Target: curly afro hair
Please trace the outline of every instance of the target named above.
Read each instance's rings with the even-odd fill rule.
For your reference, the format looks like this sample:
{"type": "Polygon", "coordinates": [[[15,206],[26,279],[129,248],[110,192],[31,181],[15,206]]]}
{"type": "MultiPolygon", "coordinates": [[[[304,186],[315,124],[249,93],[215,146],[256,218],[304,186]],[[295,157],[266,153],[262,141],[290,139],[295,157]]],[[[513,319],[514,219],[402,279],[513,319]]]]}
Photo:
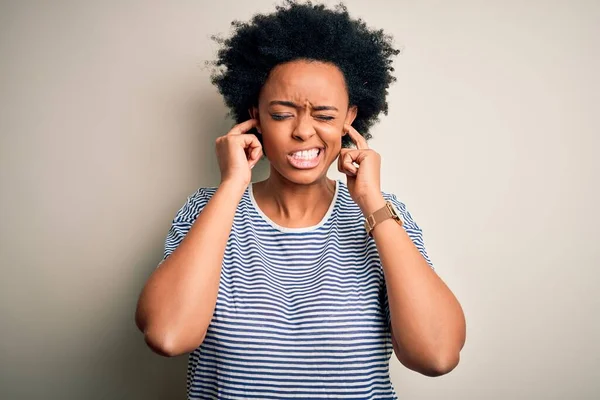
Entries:
{"type": "MultiPolygon", "coordinates": [[[[368,140],[372,137],[368,129],[376,122],[381,111],[387,116],[388,108],[386,99],[388,86],[397,79],[390,74],[394,71],[391,58],[401,52],[392,46],[392,37],[379,30],[370,30],[362,19],[351,19],[345,5],[341,2],[333,9],[327,9],[325,5],[308,2],[301,4],[293,0],[286,0],[284,5],[276,6],[276,11],[270,14],[257,14],[248,22],[232,21],[233,35],[226,39],[216,36],[211,38],[221,45],[216,61],[209,62],[213,67],[211,81],[217,87],[236,122],[241,123],[249,118],[248,110],[258,104],[258,96],[272,69],[279,64],[301,59],[331,63],[337,66],[344,75],[349,97],[349,104],[357,106],[358,113],[352,126],[368,140]]],[[[342,147],[350,147],[351,141],[347,134],[342,141],[342,147]]]]}

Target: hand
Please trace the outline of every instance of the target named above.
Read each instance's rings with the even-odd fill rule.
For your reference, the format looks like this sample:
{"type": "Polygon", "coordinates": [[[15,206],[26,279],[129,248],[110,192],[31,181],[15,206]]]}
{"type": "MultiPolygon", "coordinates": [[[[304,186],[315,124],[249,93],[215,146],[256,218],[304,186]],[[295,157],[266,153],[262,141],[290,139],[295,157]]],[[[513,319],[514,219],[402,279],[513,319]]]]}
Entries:
{"type": "Polygon", "coordinates": [[[352,126],[345,124],[344,128],[351,139],[356,145],[357,149],[341,149],[338,161],[338,170],[347,175],[347,184],[351,197],[362,210],[364,215],[368,215],[386,204],[381,192],[380,179],[380,173],[381,159],[380,155],[369,147],[365,138],[358,133],[352,126]],[[356,163],[358,167],[354,165],[356,163]]]}
{"type": "Polygon", "coordinates": [[[227,134],[216,139],[216,150],[219,166],[221,173],[221,183],[228,182],[233,182],[244,187],[250,183],[251,179],[251,170],[262,156],[262,147],[259,141],[255,135],[245,133],[257,125],[257,119],[250,119],[233,127],[227,134]]]}

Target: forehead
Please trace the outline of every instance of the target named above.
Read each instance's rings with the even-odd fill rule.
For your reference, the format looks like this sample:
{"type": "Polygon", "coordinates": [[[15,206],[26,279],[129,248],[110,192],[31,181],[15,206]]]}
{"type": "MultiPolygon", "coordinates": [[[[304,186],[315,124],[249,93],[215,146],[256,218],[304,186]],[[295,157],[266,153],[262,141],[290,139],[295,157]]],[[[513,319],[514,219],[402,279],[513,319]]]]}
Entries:
{"type": "Polygon", "coordinates": [[[296,61],[279,65],[272,70],[267,81],[261,91],[261,100],[285,100],[303,103],[307,101],[315,105],[334,105],[341,106],[348,103],[348,95],[343,74],[336,65],[319,62],[296,61]]]}

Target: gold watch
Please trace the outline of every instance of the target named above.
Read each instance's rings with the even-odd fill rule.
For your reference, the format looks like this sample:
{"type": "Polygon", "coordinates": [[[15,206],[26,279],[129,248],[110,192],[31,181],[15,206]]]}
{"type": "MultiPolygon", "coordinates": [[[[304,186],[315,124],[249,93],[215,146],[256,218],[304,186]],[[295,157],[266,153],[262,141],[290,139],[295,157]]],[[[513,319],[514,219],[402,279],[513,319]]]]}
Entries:
{"type": "Polygon", "coordinates": [[[385,206],[366,217],[364,225],[368,235],[372,237],[372,231],[377,224],[382,222],[390,218],[394,219],[402,227],[403,222],[398,211],[391,201],[387,200],[385,206]]]}

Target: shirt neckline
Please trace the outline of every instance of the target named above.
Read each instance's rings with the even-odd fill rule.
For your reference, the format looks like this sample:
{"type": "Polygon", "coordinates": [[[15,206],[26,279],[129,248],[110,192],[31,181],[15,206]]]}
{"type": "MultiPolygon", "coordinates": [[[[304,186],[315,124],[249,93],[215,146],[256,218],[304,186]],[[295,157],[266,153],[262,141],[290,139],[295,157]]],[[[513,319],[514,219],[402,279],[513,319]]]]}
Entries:
{"type": "Polygon", "coordinates": [[[254,197],[253,188],[253,183],[251,182],[248,187],[248,192],[251,203],[256,212],[260,215],[262,219],[278,231],[289,233],[298,233],[309,232],[317,229],[324,225],[329,219],[336,205],[340,188],[340,181],[336,179],[335,182],[335,189],[333,198],[325,215],[318,224],[306,227],[297,227],[295,228],[282,226],[276,223],[265,214],[263,212],[258,205],[254,197]]]}

